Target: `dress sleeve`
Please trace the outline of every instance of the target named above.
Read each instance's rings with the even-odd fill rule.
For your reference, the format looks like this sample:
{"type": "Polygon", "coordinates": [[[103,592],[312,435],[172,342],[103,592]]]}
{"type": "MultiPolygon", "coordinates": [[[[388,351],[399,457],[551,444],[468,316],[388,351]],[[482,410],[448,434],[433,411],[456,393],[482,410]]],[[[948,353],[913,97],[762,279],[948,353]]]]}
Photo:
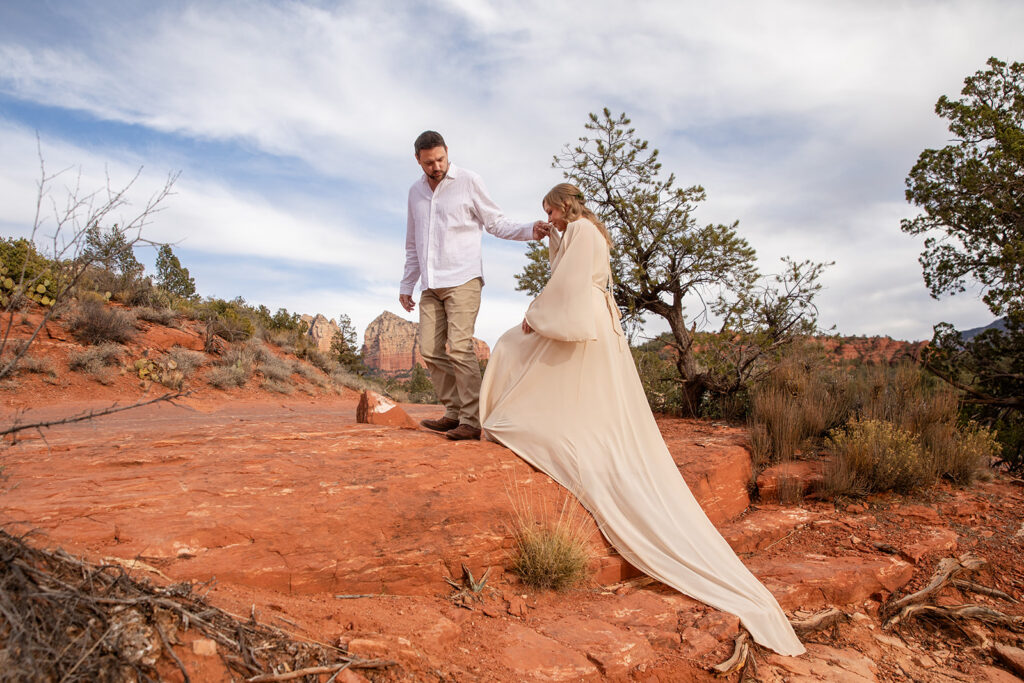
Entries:
{"type": "Polygon", "coordinates": [[[542,291],[529,307],[525,317],[529,326],[542,336],[558,340],[578,342],[596,339],[596,324],[591,290],[593,286],[593,241],[598,235],[597,230],[591,226],[587,220],[572,222],[567,228],[558,247],[559,254],[548,282],[542,291]]]}

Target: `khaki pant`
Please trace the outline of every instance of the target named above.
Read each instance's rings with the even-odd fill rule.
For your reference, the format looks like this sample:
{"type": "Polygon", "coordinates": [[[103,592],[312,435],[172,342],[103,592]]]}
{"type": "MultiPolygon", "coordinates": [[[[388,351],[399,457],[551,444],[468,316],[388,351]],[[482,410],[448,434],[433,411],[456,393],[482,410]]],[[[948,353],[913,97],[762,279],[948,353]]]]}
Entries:
{"type": "Polygon", "coordinates": [[[476,318],[479,310],[482,284],[482,278],[476,278],[459,286],[423,290],[420,299],[420,350],[431,376],[436,394],[446,410],[445,417],[456,419],[463,424],[480,428],[479,403],[481,375],[472,340],[476,318]]]}

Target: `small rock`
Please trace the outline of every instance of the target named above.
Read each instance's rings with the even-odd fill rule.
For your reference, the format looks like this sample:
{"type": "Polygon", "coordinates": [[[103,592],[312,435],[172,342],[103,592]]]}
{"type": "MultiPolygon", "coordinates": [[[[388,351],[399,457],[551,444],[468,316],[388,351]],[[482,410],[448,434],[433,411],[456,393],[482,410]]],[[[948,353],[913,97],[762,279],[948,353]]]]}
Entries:
{"type": "Polygon", "coordinates": [[[217,644],[215,640],[204,638],[200,638],[192,641],[192,647],[193,653],[199,656],[215,656],[217,653],[217,644]]]}
{"type": "Polygon", "coordinates": [[[992,649],[998,660],[1000,662],[1013,673],[1018,676],[1024,676],[1024,650],[1019,648],[999,643],[994,643],[992,649]]]}
{"type": "Polygon", "coordinates": [[[681,634],[682,642],[680,648],[681,654],[686,657],[694,659],[700,659],[718,647],[719,641],[709,634],[694,627],[689,627],[681,634]]]}
{"type": "Polygon", "coordinates": [[[355,638],[349,641],[348,650],[350,653],[369,658],[383,657],[387,655],[389,650],[388,644],[383,641],[369,638],[355,638]]]}
{"type": "Polygon", "coordinates": [[[845,508],[846,512],[853,514],[858,514],[864,512],[868,509],[866,505],[859,503],[854,503],[849,505],[845,508]]]}

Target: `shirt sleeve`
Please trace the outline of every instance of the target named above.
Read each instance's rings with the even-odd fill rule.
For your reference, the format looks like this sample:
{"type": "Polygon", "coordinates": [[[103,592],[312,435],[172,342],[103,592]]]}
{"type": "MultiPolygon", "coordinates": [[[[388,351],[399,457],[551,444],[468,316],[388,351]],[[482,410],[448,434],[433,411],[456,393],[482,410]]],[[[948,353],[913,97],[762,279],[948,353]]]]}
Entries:
{"type": "Polygon", "coordinates": [[[400,286],[400,294],[412,294],[420,277],[420,267],[416,242],[416,228],[413,217],[411,192],[407,209],[407,232],[405,249],[406,257],[403,277],[400,286]]]}
{"type": "Polygon", "coordinates": [[[547,284],[530,306],[525,317],[530,327],[543,336],[557,340],[578,342],[596,339],[596,324],[593,306],[593,241],[598,235],[597,230],[589,227],[589,221],[578,221],[570,224],[566,230],[558,247],[560,255],[547,284]]]}
{"type": "Polygon", "coordinates": [[[471,194],[471,199],[474,212],[486,230],[499,238],[520,241],[528,241],[533,239],[533,223],[516,223],[505,217],[499,208],[490,197],[480,177],[474,177],[471,194]]]}

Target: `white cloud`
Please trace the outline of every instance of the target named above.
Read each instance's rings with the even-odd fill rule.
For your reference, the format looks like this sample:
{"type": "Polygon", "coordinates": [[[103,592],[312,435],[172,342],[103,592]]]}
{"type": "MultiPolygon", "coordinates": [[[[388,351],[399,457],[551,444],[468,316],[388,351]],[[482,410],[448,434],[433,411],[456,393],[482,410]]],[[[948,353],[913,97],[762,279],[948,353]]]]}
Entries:
{"type": "MultiPolygon", "coordinates": [[[[64,6],[60,24],[79,29],[41,42],[37,32],[0,33],[0,93],[33,103],[69,109],[190,140],[226,142],[306,164],[322,189],[334,182],[360,205],[290,189],[275,191],[207,170],[183,148],[185,173],[155,232],[226,263],[209,278],[229,289],[231,255],[340,269],[339,286],[308,287],[302,297],[268,290],[236,293],[300,311],[303,300],[331,312],[334,299],[352,300],[354,320],[391,306],[401,269],[405,190],[415,176],[410,141],[425,127],[445,133],[455,161],[481,172],[497,202],[518,220],[539,217],[538,199],[561,175],[549,167],[551,155],[581,134],[586,113],[605,105],[631,113],[640,134],[662,149],[665,168],[678,173],[681,184],[702,183],[710,196],[697,215],[702,222],[741,220],[740,229],[760,251],[766,269],[782,254],[838,262],[827,275],[821,315],[844,331],[927,336],[933,322],[949,315],[972,324],[984,322],[985,310],[967,299],[931,302],[920,283],[916,243],[898,230],[898,220],[913,210],[902,203],[902,179],[922,148],[946,143],[944,129],[931,110],[939,94],[956,94],[964,76],[982,67],[989,54],[1018,60],[1024,5],[1007,1],[811,2],[532,2],[375,3],[364,0],[329,9],[323,4],[252,2],[158,4],[129,14],[100,3],[64,6]]],[[[511,277],[522,265],[521,249],[486,247],[488,281],[479,330],[489,343],[521,313],[511,277]]],[[[148,168],[160,166],[145,147],[70,140],[67,163],[87,165],[123,157],[126,171],[144,157],[148,168]]],[[[20,163],[34,170],[30,154],[22,150],[0,162],[0,200],[25,192],[20,163]]],[[[24,222],[24,203],[5,201],[0,223],[24,222]]],[[[0,139],[0,152],[15,143],[0,139]]]]}

